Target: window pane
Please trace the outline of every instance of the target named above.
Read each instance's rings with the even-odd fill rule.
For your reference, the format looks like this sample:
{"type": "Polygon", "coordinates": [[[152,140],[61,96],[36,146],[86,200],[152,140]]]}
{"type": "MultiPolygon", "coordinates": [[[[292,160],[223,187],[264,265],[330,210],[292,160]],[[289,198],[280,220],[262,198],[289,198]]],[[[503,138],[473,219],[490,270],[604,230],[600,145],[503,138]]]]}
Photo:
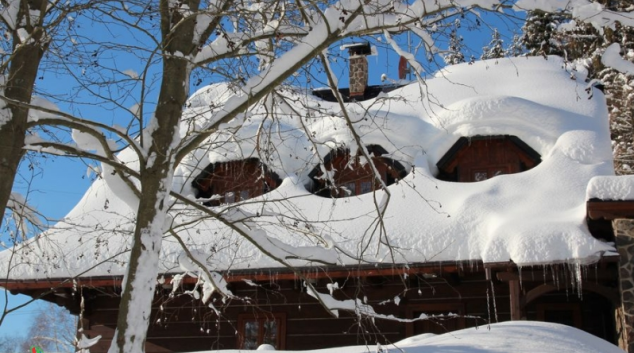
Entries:
{"type": "Polygon", "coordinates": [[[225,194],[225,203],[230,204],[235,202],[235,194],[232,192],[228,192],[226,193],[225,194]]]}
{"type": "Polygon", "coordinates": [[[247,190],[241,190],[240,193],[240,200],[243,201],[249,199],[249,191],[247,190]]]}
{"type": "Polygon", "coordinates": [[[344,195],[342,196],[347,196],[356,195],[356,187],[355,183],[346,183],[344,186],[344,195]]]}
{"type": "Polygon", "coordinates": [[[501,168],[495,168],[497,169],[493,169],[492,175],[495,176],[506,174],[506,173],[505,169],[501,168]]]}
{"type": "Polygon", "coordinates": [[[360,194],[368,193],[372,191],[372,182],[370,181],[362,181],[360,184],[360,194]]]}
{"type": "Polygon", "coordinates": [[[256,349],[258,346],[258,339],[259,323],[256,321],[245,321],[244,333],[243,344],[242,349],[256,349]]]}
{"type": "Polygon", "coordinates": [[[269,344],[273,346],[277,349],[278,349],[277,345],[278,327],[277,322],[275,321],[265,321],[264,324],[264,331],[263,344],[269,344]]]}
{"type": "Polygon", "coordinates": [[[487,172],[475,172],[474,175],[474,181],[482,181],[488,179],[487,172]]]}

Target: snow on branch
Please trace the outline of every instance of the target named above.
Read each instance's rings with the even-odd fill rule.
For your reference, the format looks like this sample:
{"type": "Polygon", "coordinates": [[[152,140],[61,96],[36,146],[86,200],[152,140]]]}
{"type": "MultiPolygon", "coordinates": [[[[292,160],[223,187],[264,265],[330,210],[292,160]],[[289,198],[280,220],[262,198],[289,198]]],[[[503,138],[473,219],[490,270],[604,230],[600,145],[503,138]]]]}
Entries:
{"type": "Polygon", "coordinates": [[[312,262],[334,265],[340,263],[339,259],[339,255],[335,247],[330,244],[323,246],[302,246],[304,247],[291,246],[279,240],[269,236],[253,219],[259,216],[237,208],[233,208],[222,214],[222,218],[232,224],[232,226],[240,231],[251,242],[274,259],[285,265],[290,267],[289,260],[302,260],[312,262]]]}
{"type": "Polygon", "coordinates": [[[103,337],[100,335],[98,335],[92,338],[87,338],[82,332],[80,339],[77,340],[76,345],[77,348],[79,353],[90,353],[89,348],[93,346],[98,343],[98,341],[103,337]]]}
{"type": "MultiPolygon", "coordinates": [[[[352,258],[356,258],[337,246],[333,239],[328,236],[319,237],[323,245],[307,246],[292,246],[271,236],[257,221],[261,217],[274,217],[280,215],[273,213],[266,213],[254,214],[237,207],[231,207],[218,213],[187,198],[176,192],[172,191],[171,196],[215,219],[239,234],[263,253],[278,263],[294,271],[296,267],[290,261],[299,261],[329,265],[337,265],[342,263],[340,256],[344,255],[352,258]]],[[[205,272],[211,272],[204,266],[204,262],[193,253],[189,254],[185,244],[175,231],[170,230],[171,234],[181,245],[189,260],[205,272]]],[[[217,283],[215,275],[207,275],[207,281],[211,283],[217,283]]],[[[217,289],[222,289],[222,286],[215,285],[217,289]]],[[[302,277],[300,273],[296,271],[297,276],[302,277]]],[[[190,263],[186,268],[192,268],[190,263]]]]}
{"type": "MultiPolygon", "coordinates": [[[[450,313],[430,316],[423,313],[418,317],[409,319],[399,318],[393,315],[386,315],[377,313],[371,305],[365,303],[358,298],[352,299],[340,300],[336,299],[330,294],[319,293],[310,283],[304,283],[308,294],[316,299],[335,317],[339,317],[339,311],[341,310],[355,313],[359,318],[382,319],[406,323],[409,323],[424,320],[453,318],[459,316],[459,315],[455,313],[450,313]]],[[[396,296],[393,301],[396,303],[400,301],[400,297],[396,296]]],[[[465,317],[478,318],[473,316],[463,316],[465,317]]]]}
{"type": "Polygon", "coordinates": [[[570,12],[575,19],[592,24],[598,31],[605,27],[613,27],[617,21],[626,26],[634,26],[634,11],[622,12],[607,10],[603,4],[587,0],[519,0],[514,6],[514,10],[523,11],[541,10],[547,12],[554,12],[565,11],[570,12]]]}
{"type": "Polygon", "coordinates": [[[620,54],[621,48],[618,43],[613,43],[607,48],[601,58],[601,62],[605,65],[625,74],[634,75],[634,63],[628,61],[623,59],[620,54]]]}
{"type": "Polygon", "coordinates": [[[400,47],[392,38],[388,30],[384,31],[384,36],[388,44],[395,50],[397,54],[403,57],[407,60],[408,64],[412,66],[417,76],[420,76],[424,71],[423,67],[420,64],[415,58],[413,54],[408,52],[400,47]]]}
{"type": "Polygon", "coordinates": [[[7,4],[3,4],[3,8],[0,12],[0,16],[8,27],[11,29],[15,29],[16,25],[19,21],[17,19],[21,2],[21,0],[13,0],[6,3],[7,4]]]}
{"type": "MultiPolygon", "coordinates": [[[[232,293],[227,287],[227,282],[219,273],[209,271],[204,265],[207,256],[205,253],[198,251],[185,251],[180,255],[178,257],[178,261],[181,268],[188,275],[198,278],[198,281],[195,286],[190,292],[195,296],[199,295],[197,291],[198,286],[202,284],[203,297],[201,298],[203,304],[207,303],[215,291],[224,296],[233,297],[232,293]]],[[[180,280],[174,282],[174,286],[173,291],[177,287],[180,282],[180,280]]],[[[213,309],[213,306],[209,306],[213,309]]]]}
{"type": "MultiPolygon", "coordinates": [[[[304,16],[315,20],[311,22],[310,31],[302,38],[298,39],[297,44],[277,58],[261,73],[247,80],[241,88],[242,92],[237,94],[227,101],[222,110],[206,123],[201,131],[212,131],[216,127],[233,119],[238,113],[265,96],[274,87],[320,53],[331,44],[345,37],[380,32],[384,30],[402,31],[416,28],[416,23],[424,18],[440,19],[445,17],[439,15],[444,12],[464,8],[468,9],[477,7],[492,10],[507,6],[504,1],[484,0],[467,0],[446,2],[442,1],[420,0],[410,5],[386,0],[372,2],[354,1],[350,0],[338,2],[319,12],[319,16],[304,16]]],[[[597,26],[612,26],[617,20],[626,25],[634,25],[634,16],[628,16],[632,13],[620,13],[606,10],[600,5],[584,0],[547,2],[539,0],[520,0],[516,6],[515,10],[543,9],[550,12],[564,9],[571,12],[574,17],[597,26]]],[[[212,62],[227,53],[227,45],[233,43],[227,40],[228,34],[217,38],[211,45],[216,46],[217,58],[204,54],[204,63],[212,62]]],[[[185,140],[176,160],[181,160],[186,153],[190,152],[210,134],[204,133],[185,140]]],[[[296,33],[300,33],[304,28],[300,26],[296,33]]],[[[417,32],[423,38],[425,33],[417,32]]]]}
{"type": "Polygon", "coordinates": [[[110,189],[133,209],[137,209],[140,197],[140,188],[136,186],[135,182],[138,178],[130,174],[125,174],[117,163],[119,159],[111,152],[113,141],[107,140],[100,134],[91,129],[86,132],[72,129],[72,137],[80,150],[85,151],[96,150],[96,155],[102,157],[108,157],[105,159],[114,163],[102,162],[102,175],[108,184],[110,189]]]}
{"type": "Polygon", "coordinates": [[[307,289],[308,294],[316,299],[335,317],[339,317],[339,310],[343,310],[356,313],[357,315],[367,317],[375,317],[378,315],[370,305],[363,304],[361,300],[357,298],[356,299],[338,300],[334,298],[329,294],[323,294],[316,291],[313,286],[309,284],[305,284],[307,289]]]}
{"type": "MultiPolygon", "coordinates": [[[[101,141],[103,136],[102,145],[113,151],[118,149],[116,142],[111,139],[105,139],[104,134],[107,133],[113,134],[124,141],[130,147],[134,149],[136,153],[145,158],[143,150],[135,138],[128,135],[126,129],[116,125],[110,126],[94,120],[86,119],[77,117],[71,114],[60,111],[55,104],[41,97],[33,97],[31,103],[27,103],[12,99],[0,94],[0,100],[11,104],[29,109],[28,124],[29,128],[44,126],[64,127],[94,136],[101,141]]],[[[45,141],[41,139],[36,142],[42,142],[45,141]]],[[[0,83],[4,81],[0,77],[0,83]]],[[[99,148],[100,151],[105,149],[99,148]]],[[[49,142],[52,144],[57,142],[49,142]]],[[[26,142],[27,146],[30,143],[26,142]]],[[[58,153],[63,155],[63,152],[58,153]]]]}
{"type": "MultiPolygon", "coordinates": [[[[176,159],[178,163],[208,137],[211,133],[237,116],[251,105],[263,98],[283,81],[325,50],[332,44],[346,37],[379,33],[386,29],[392,31],[402,31],[415,28],[423,18],[429,18],[433,21],[438,21],[443,18],[442,13],[458,9],[480,7],[487,9],[495,9],[502,2],[490,0],[473,1],[469,0],[445,2],[419,0],[410,5],[403,3],[385,0],[369,2],[348,0],[336,3],[324,9],[313,7],[309,9],[300,9],[306,21],[310,23],[306,32],[305,24],[297,24],[294,31],[284,30],[297,37],[290,49],[286,50],[268,64],[266,68],[257,75],[246,79],[239,91],[224,104],[223,109],[219,111],[200,128],[201,133],[184,138],[176,159]]],[[[220,33],[209,46],[201,50],[199,56],[194,61],[197,65],[210,64],[224,58],[229,53],[239,54],[238,45],[244,45],[231,40],[241,38],[251,41],[258,40],[260,36],[269,34],[258,31],[258,35],[245,37],[241,34],[220,33]]],[[[415,32],[424,39],[430,39],[423,31],[419,30],[415,32]]],[[[275,35],[283,36],[276,29],[275,35]]]]}
{"type": "Polygon", "coordinates": [[[9,197],[7,207],[13,211],[13,215],[16,219],[16,223],[22,228],[23,234],[26,234],[26,223],[23,221],[25,220],[38,227],[44,227],[44,225],[39,219],[37,210],[32,206],[28,204],[26,198],[20,194],[16,192],[12,192],[9,197]]]}

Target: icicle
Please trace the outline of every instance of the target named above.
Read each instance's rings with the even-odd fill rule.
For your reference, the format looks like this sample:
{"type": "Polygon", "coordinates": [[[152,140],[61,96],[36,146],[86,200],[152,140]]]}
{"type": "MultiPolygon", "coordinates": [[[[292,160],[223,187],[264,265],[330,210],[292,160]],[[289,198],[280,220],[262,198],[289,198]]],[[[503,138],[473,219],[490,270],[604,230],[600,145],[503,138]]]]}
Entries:
{"type": "Polygon", "coordinates": [[[582,266],[579,262],[575,263],[575,270],[577,286],[578,296],[581,301],[583,299],[582,288],[582,279],[583,281],[582,274],[582,266]]]}
{"type": "Polygon", "coordinates": [[[490,301],[489,288],[487,288],[486,291],[486,295],[487,311],[487,315],[488,319],[487,321],[489,326],[491,323],[491,312],[490,301]]]}
{"type": "Polygon", "coordinates": [[[490,281],[492,292],[492,296],[493,308],[496,322],[499,322],[497,309],[495,292],[493,280],[490,281]]]}

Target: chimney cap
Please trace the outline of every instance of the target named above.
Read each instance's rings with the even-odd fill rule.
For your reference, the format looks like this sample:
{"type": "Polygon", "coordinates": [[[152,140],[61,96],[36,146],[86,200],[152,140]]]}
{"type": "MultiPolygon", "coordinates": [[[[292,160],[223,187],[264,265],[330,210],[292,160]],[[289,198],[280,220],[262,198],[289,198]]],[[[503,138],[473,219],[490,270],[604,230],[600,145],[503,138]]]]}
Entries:
{"type": "Polygon", "coordinates": [[[343,45],[341,46],[341,50],[345,50],[346,48],[348,51],[350,56],[356,56],[361,55],[365,56],[374,54],[371,45],[367,42],[363,42],[365,43],[354,43],[343,45]]]}

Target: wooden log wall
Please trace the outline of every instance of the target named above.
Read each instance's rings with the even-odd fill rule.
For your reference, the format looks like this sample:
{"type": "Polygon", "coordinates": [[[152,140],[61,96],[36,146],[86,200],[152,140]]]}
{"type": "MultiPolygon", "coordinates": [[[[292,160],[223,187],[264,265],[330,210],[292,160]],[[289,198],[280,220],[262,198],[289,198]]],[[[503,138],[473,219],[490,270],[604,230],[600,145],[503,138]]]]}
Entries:
{"type": "MultiPolygon", "coordinates": [[[[159,290],[155,302],[148,338],[147,352],[189,351],[215,349],[237,349],[237,317],[242,314],[265,315],[280,312],[286,316],[284,350],[300,350],[350,345],[383,344],[396,342],[410,335],[425,330],[441,333],[449,330],[485,324],[490,321],[509,321],[508,288],[502,281],[491,285],[482,272],[434,278],[414,276],[405,279],[397,277],[350,278],[335,280],[342,289],[334,291],[333,296],[341,300],[357,298],[373,306],[378,314],[392,315],[402,318],[417,316],[423,313],[430,315],[442,315],[452,313],[471,316],[462,319],[460,326],[448,325],[446,318],[437,318],[416,323],[405,323],[379,319],[374,320],[360,319],[352,313],[342,312],[336,319],[308,294],[300,281],[286,280],[252,286],[246,283],[231,283],[230,288],[235,295],[249,300],[233,300],[224,304],[218,299],[212,304],[221,311],[220,317],[198,300],[185,293],[168,300],[168,290],[159,290]],[[456,310],[455,302],[461,310],[456,310]]],[[[116,324],[116,315],[119,299],[115,294],[100,293],[91,300],[85,316],[90,325],[84,332],[93,337],[99,334],[103,336],[98,345],[90,349],[92,353],[106,352],[116,324]]],[[[329,293],[328,280],[319,280],[314,284],[320,293],[329,293]]]]}
{"type": "MultiPolygon", "coordinates": [[[[299,280],[284,280],[260,282],[255,286],[246,282],[234,282],[229,284],[231,290],[238,298],[224,302],[218,297],[211,302],[220,314],[181,290],[177,296],[169,298],[170,289],[158,288],[147,341],[147,353],[238,348],[238,318],[247,314],[265,318],[277,313],[285,318],[283,350],[301,350],[352,345],[370,345],[394,343],[411,335],[427,332],[442,333],[452,330],[511,320],[510,288],[507,282],[498,279],[494,274],[487,277],[483,268],[465,268],[453,273],[440,274],[436,277],[429,275],[354,277],[332,279],[316,279],[314,285],[320,293],[329,293],[328,284],[336,282],[341,289],[334,291],[333,296],[340,300],[357,298],[373,306],[378,314],[391,315],[401,318],[415,318],[424,313],[435,318],[409,323],[380,319],[361,319],[354,314],[341,311],[336,319],[308,294],[299,280]],[[458,317],[444,317],[449,313],[458,314],[458,317]]],[[[614,341],[613,317],[609,317],[615,304],[599,294],[583,292],[581,297],[563,281],[559,290],[549,292],[532,301],[522,309],[522,319],[553,321],[560,321],[576,326],[610,341],[614,341]],[[568,307],[580,310],[556,311],[568,307]]],[[[90,336],[103,335],[98,345],[91,348],[92,353],[106,352],[113,336],[119,299],[115,292],[101,289],[92,293],[88,301],[85,316],[86,322],[85,333],[90,336]]],[[[519,290],[525,294],[551,280],[553,275],[532,270],[533,279],[525,275],[519,290]]],[[[609,283],[613,278],[603,278],[606,271],[589,271],[585,273],[587,283],[609,283]]]]}

